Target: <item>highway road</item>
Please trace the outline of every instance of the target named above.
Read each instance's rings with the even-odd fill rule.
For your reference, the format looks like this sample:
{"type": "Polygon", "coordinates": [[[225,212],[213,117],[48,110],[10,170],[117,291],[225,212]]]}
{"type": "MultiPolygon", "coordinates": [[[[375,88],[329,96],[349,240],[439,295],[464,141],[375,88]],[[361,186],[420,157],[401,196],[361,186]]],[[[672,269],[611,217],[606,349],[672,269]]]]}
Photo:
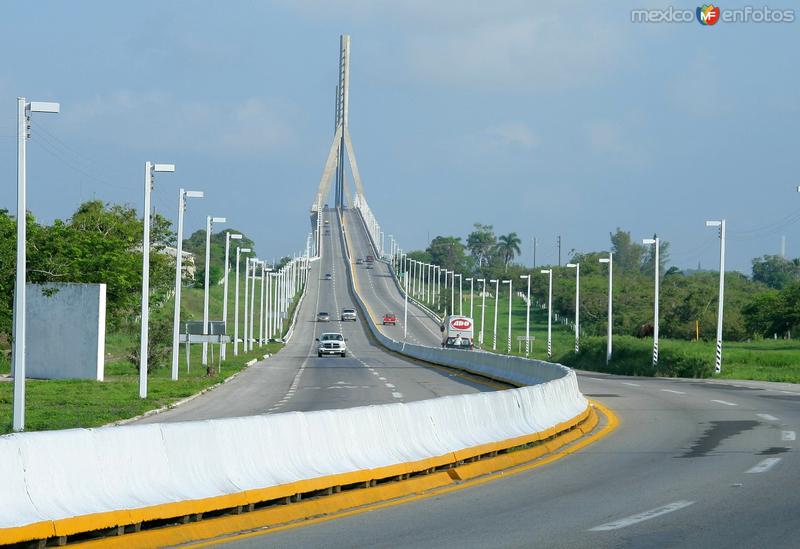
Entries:
{"type": "MultiPolygon", "coordinates": [[[[321,259],[312,263],[307,292],[300,309],[294,335],[281,351],[247,369],[231,381],[193,400],[171,410],[141,419],[139,423],[149,423],[231,417],[259,414],[344,408],[374,404],[420,400],[449,395],[494,390],[505,387],[441,368],[427,366],[387,352],[368,335],[363,319],[353,322],[340,322],[341,309],[355,306],[346,279],[347,266],[339,236],[339,221],[334,211],[326,210],[323,215],[330,229],[326,235],[321,259]],[[345,334],[349,351],[348,357],[316,357],[316,338],[326,330],[345,334]],[[331,323],[315,322],[318,311],[331,312],[331,323]],[[325,280],[325,273],[332,274],[332,281],[325,280]]],[[[396,293],[388,290],[391,284],[387,265],[377,261],[374,270],[355,265],[362,288],[368,288],[363,297],[375,314],[380,315],[392,308],[398,314],[398,325],[384,327],[385,334],[402,339],[402,302],[396,293]]],[[[435,345],[439,343],[438,328],[422,311],[411,305],[409,317],[409,341],[435,345]]],[[[351,246],[355,257],[364,257],[370,253],[363,227],[353,213],[347,216],[353,232],[351,246]]]]}
{"type": "MultiPolygon", "coordinates": [[[[704,380],[634,378],[579,371],[581,391],[615,411],[621,425],[608,436],[562,459],[458,490],[269,533],[252,533],[219,542],[230,547],[534,547],[797,547],[800,528],[800,493],[794,488],[800,473],[796,437],[800,427],[800,388],[789,384],[704,380]]],[[[361,322],[341,326],[354,350],[354,357],[317,359],[311,342],[321,327],[312,318],[318,309],[336,311],[353,303],[346,288],[341,243],[331,237],[321,262],[316,262],[297,332],[289,345],[274,358],[250,370],[216,393],[233,390],[240,378],[247,386],[237,391],[237,413],[333,408],[420,398],[487,388],[466,385],[464,380],[408,362],[380,350],[366,335],[361,322]],[[322,281],[325,271],[333,274],[333,282],[322,281]],[[252,391],[253,396],[241,399],[241,391],[252,391]],[[251,388],[252,379],[264,385],[251,388]]],[[[359,289],[376,316],[391,308],[402,313],[402,301],[385,265],[378,263],[374,269],[355,266],[359,289]]],[[[430,344],[437,343],[436,324],[414,308],[409,320],[409,337],[430,344]]],[[[345,212],[345,226],[355,259],[368,253],[367,237],[355,213],[345,212]]],[[[403,326],[384,328],[393,337],[400,340],[403,326]]],[[[326,213],[335,236],[337,220],[326,213]]]]}
{"type": "Polygon", "coordinates": [[[800,472],[795,436],[800,428],[800,388],[784,384],[617,377],[582,371],[579,382],[584,393],[614,409],[621,425],[606,438],[552,463],[461,490],[308,525],[227,542],[226,547],[546,547],[581,548],[614,547],[797,547],[800,528],[800,492],[796,487],[800,472]]]}

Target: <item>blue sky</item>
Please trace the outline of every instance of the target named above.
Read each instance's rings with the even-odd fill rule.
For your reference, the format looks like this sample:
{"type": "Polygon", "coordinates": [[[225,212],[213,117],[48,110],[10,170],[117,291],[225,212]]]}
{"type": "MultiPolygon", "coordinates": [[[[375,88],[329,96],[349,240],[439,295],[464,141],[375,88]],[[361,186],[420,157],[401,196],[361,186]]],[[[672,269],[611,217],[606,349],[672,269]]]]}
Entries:
{"type": "MultiPolygon", "coordinates": [[[[206,214],[222,216],[255,238],[258,252],[266,259],[302,249],[309,228],[308,213],[332,134],[339,33],[352,36],[350,127],[369,203],[388,233],[396,235],[407,250],[422,247],[437,234],[467,235],[474,221],[493,225],[498,233],[517,232],[524,240],[523,262],[531,262],[531,237],[539,238],[538,262],[555,261],[555,237],[562,234],[565,252],[607,249],[609,232],[620,226],[639,238],[655,233],[672,243],[672,261],[680,267],[714,267],[719,249],[714,231],[703,226],[706,219],[728,218],[730,267],[748,272],[751,257],[779,251],[781,235],[786,235],[789,256],[800,256],[797,132],[800,119],[800,78],[796,69],[800,24],[632,24],[630,9],[668,7],[671,3],[572,2],[434,2],[395,2],[6,2],[0,8],[0,137],[0,206],[14,211],[16,171],[15,128],[16,96],[62,102],[62,114],[36,116],[29,148],[29,209],[43,220],[67,217],[79,202],[94,197],[141,207],[143,162],[175,162],[178,172],[157,177],[155,209],[174,219],[179,186],[206,191],[207,199],[190,203],[187,229],[203,227],[206,214]]],[[[793,8],[787,1],[769,8],[793,8]]]]}

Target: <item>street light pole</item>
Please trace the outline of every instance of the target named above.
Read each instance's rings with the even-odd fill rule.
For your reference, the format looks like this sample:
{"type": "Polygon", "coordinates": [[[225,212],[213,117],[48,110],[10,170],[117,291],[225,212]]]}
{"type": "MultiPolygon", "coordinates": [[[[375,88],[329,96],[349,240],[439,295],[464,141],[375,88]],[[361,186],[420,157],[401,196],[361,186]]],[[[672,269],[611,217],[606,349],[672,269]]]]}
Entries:
{"type": "MultiPolygon", "coordinates": [[[[225,262],[224,269],[224,276],[223,291],[224,295],[223,300],[223,321],[225,324],[226,335],[228,332],[227,328],[228,324],[228,299],[229,265],[229,256],[230,240],[241,240],[243,235],[236,233],[232,233],[226,230],[225,262]]],[[[222,344],[220,348],[220,357],[222,361],[226,358],[226,352],[227,344],[222,344]]]]}
{"type": "Polygon", "coordinates": [[[648,245],[654,245],[655,251],[654,280],[654,304],[653,347],[652,364],[655,370],[658,364],[659,352],[659,304],[660,282],[659,271],[660,267],[659,252],[660,245],[658,236],[651,239],[643,239],[643,244],[648,245]]]}
{"type": "Polygon", "coordinates": [[[575,307],[575,353],[579,353],[580,349],[580,325],[579,321],[580,313],[579,315],[580,307],[580,263],[569,263],[565,266],[576,269],[576,284],[575,307]]]}
{"type": "Polygon", "coordinates": [[[725,253],[726,219],[716,221],[706,221],[706,226],[713,227],[719,227],[720,249],[720,271],[719,294],[716,343],[715,368],[715,373],[721,373],[722,355],[722,339],[723,317],[724,291],[725,253]]]}
{"type": "Polygon", "coordinates": [[[552,273],[553,275],[552,269],[542,270],[541,271],[542,274],[549,274],[548,307],[548,329],[547,352],[548,359],[550,359],[552,355],[552,273]]]}
{"type": "Polygon", "coordinates": [[[184,215],[187,205],[186,198],[203,198],[203,191],[185,191],[182,187],[179,191],[179,199],[176,254],[176,265],[175,288],[173,330],[171,374],[172,380],[178,380],[179,333],[180,323],[180,312],[182,281],[182,263],[183,243],[184,215]]]}
{"type": "Polygon", "coordinates": [[[240,254],[250,252],[251,248],[242,248],[237,245],[236,252],[236,274],[234,304],[234,356],[238,356],[239,340],[239,303],[240,271],[239,267],[240,263],[240,254]]]}
{"type": "Polygon", "coordinates": [[[493,350],[496,350],[497,346],[497,332],[498,316],[499,294],[499,279],[490,280],[490,283],[495,283],[496,287],[495,296],[494,318],[493,339],[493,350]]]}
{"type": "Polygon", "coordinates": [[[459,315],[463,315],[463,306],[462,285],[462,275],[460,274],[456,274],[453,276],[458,277],[459,283],[459,315]]]}
{"type": "Polygon", "coordinates": [[[140,379],[139,390],[139,396],[143,399],[147,397],[148,344],[149,312],[149,264],[150,242],[150,214],[151,194],[153,183],[153,174],[157,172],[175,172],[175,166],[171,164],[154,164],[146,161],[145,168],[143,224],[143,242],[142,246],[143,258],[142,281],[141,325],[140,340],[140,367],[139,375],[140,379]]]}
{"type": "Polygon", "coordinates": [[[243,329],[243,339],[242,343],[244,353],[248,353],[248,345],[249,335],[248,331],[249,327],[249,313],[250,315],[249,306],[250,278],[249,273],[251,258],[247,257],[245,258],[244,279],[244,296],[243,329]]]}
{"type": "Polygon", "coordinates": [[[249,327],[248,334],[249,336],[247,348],[249,351],[253,351],[255,338],[254,331],[255,308],[256,280],[257,267],[259,262],[259,258],[253,258],[252,262],[252,272],[250,284],[250,290],[249,327]]]}
{"type": "Polygon", "coordinates": [[[530,338],[530,297],[531,275],[520,275],[520,279],[527,279],[527,291],[526,314],[526,340],[525,353],[526,357],[529,355],[530,345],[529,346],[530,338]]]}
{"type": "Polygon", "coordinates": [[[509,300],[508,323],[507,346],[507,351],[510,355],[512,351],[512,304],[513,295],[512,284],[512,280],[503,280],[502,283],[509,285],[509,300]]]}
{"type": "Polygon", "coordinates": [[[608,263],[609,274],[608,297],[607,346],[606,364],[610,363],[612,355],[613,320],[613,302],[612,298],[613,294],[613,252],[609,252],[609,256],[606,258],[600,258],[599,263],[608,263]]]}
{"type": "Polygon", "coordinates": [[[473,312],[473,305],[474,297],[473,293],[474,285],[474,279],[473,277],[469,277],[464,279],[465,281],[469,281],[470,283],[470,313],[469,317],[474,321],[473,312]]]}
{"type": "Polygon", "coordinates": [[[481,321],[481,329],[479,335],[479,343],[482,349],[484,338],[484,325],[485,311],[486,283],[486,279],[477,279],[478,282],[482,282],[482,290],[481,321]]]}
{"type": "Polygon", "coordinates": [[[409,279],[407,270],[403,275],[405,284],[404,301],[404,320],[403,324],[404,330],[403,329],[404,343],[405,343],[407,337],[408,315],[408,286],[409,284],[408,277],[409,279]]]}
{"type": "Polygon", "coordinates": [[[23,97],[18,97],[18,117],[17,140],[18,155],[17,170],[17,206],[16,219],[17,223],[16,264],[13,312],[12,354],[14,383],[13,395],[13,415],[12,426],[14,431],[23,431],[25,426],[26,336],[26,286],[27,282],[26,237],[27,208],[26,203],[26,143],[29,138],[30,112],[57,113],[61,110],[59,103],[29,102],[23,97]]]}
{"type": "MultiPolygon", "coordinates": [[[[225,223],[227,218],[219,217],[207,216],[206,235],[205,260],[204,295],[203,324],[203,333],[207,335],[210,333],[209,316],[209,296],[210,274],[210,253],[211,235],[214,223],[225,223]]],[[[202,356],[201,365],[208,365],[208,343],[203,341],[202,356]]]]}

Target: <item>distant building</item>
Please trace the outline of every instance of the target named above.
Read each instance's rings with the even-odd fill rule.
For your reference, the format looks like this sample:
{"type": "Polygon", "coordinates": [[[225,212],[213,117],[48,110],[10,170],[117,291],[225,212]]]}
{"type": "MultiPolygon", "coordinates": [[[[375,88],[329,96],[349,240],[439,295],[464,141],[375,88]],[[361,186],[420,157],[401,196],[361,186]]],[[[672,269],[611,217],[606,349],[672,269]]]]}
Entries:
{"type": "MultiPolygon", "coordinates": [[[[182,276],[184,280],[194,280],[196,272],[195,254],[184,250],[182,253],[182,276]]],[[[177,248],[174,247],[164,246],[160,253],[164,253],[174,258],[177,258],[177,248]]]]}

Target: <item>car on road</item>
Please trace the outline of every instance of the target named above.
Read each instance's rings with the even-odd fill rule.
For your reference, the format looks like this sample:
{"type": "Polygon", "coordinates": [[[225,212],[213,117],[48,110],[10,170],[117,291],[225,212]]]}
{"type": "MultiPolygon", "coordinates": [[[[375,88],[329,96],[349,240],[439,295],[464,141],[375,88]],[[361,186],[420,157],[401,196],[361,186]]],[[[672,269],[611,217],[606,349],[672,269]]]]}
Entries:
{"type": "Polygon", "coordinates": [[[356,260],[356,264],[359,265],[363,264],[363,260],[361,258],[357,258],[356,260]]]}
{"type": "Polygon", "coordinates": [[[357,314],[355,309],[351,308],[343,308],[341,315],[341,321],[357,321],[357,314]]]}
{"type": "Polygon", "coordinates": [[[332,275],[330,273],[326,273],[324,276],[324,279],[327,280],[332,280],[332,275]]]}
{"type": "Polygon", "coordinates": [[[327,225],[329,224],[329,220],[325,219],[327,220],[324,220],[324,224],[327,225]]]}
{"type": "Polygon", "coordinates": [[[320,322],[329,322],[330,320],[330,315],[328,312],[320,311],[317,316],[317,321],[320,322]]]}
{"type": "Polygon", "coordinates": [[[322,357],[324,355],[340,355],[342,358],[346,356],[346,340],[341,333],[323,333],[316,340],[318,343],[318,357],[322,357]]]}
{"type": "Polygon", "coordinates": [[[395,314],[396,313],[388,312],[383,315],[383,325],[391,325],[396,326],[397,322],[397,318],[395,314]]]}

